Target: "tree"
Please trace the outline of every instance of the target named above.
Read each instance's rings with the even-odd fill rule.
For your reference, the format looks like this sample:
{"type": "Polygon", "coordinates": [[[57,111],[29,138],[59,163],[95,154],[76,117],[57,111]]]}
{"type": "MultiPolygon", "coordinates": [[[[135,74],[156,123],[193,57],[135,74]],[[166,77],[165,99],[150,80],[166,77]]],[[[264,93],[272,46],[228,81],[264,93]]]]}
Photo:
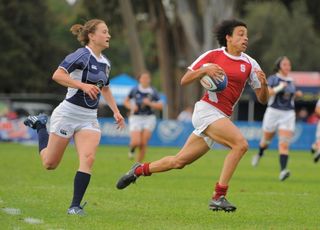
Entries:
{"type": "Polygon", "coordinates": [[[142,71],[146,69],[145,61],[139,39],[138,32],[136,26],[135,18],[134,14],[130,0],[121,0],[119,1],[121,12],[121,13],[125,26],[126,30],[125,31],[128,39],[130,52],[131,61],[133,68],[133,69],[135,76],[138,76],[142,71]]]}
{"type": "Polygon", "coordinates": [[[77,18],[77,22],[86,20],[94,18],[98,18],[104,20],[108,24],[110,35],[111,33],[110,48],[104,51],[104,52],[111,61],[112,66],[111,69],[111,77],[121,73],[135,74],[134,73],[131,60],[130,51],[128,43],[128,35],[124,32],[125,28],[122,17],[118,0],[82,0],[81,5],[81,10],[77,18]]]}
{"type": "Polygon", "coordinates": [[[18,0],[4,0],[0,2],[0,28],[1,32],[0,63],[1,72],[0,77],[0,81],[6,83],[0,85],[0,90],[5,93],[28,92],[45,92],[48,88],[48,84],[50,77],[47,73],[52,70],[52,64],[51,59],[53,52],[51,43],[47,40],[49,36],[49,29],[51,24],[50,20],[51,16],[44,1],[38,0],[32,2],[22,2],[18,0]]]}
{"type": "Polygon", "coordinates": [[[174,110],[176,107],[175,91],[176,87],[176,83],[174,71],[174,53],[171,45],[173,41],[172,38],[170,28],[165,12],[164,8],[161,2],[157,1],[149,0],[149,12],[153,26],[153,30],[155,33],[156,42],[158,54],[159,65],[162,87],[167,97],[168,105],[169,109],[168,114],[171,119],[175,115],[174,110]]]}
{"type": "Polygon", "coordinates": [[[292,13],[280,2],[250,3],[246,6],[247,15],[245,18],[249,28],[249,46],[248,53],[253,55],[261,64],[263,68],[267,73],[271,73],[273,61],[279,56],[285,55],[290,58],[293,64],[293,68],[297,70],[314,71],[319,69],[317,61],[320,57],[320,51],[314,48],[320,45],[319,37],[317,37],[313,28],[312,21],[306,10],[306,6],[304,1],[298,1],[292,4],[292,13]]]}

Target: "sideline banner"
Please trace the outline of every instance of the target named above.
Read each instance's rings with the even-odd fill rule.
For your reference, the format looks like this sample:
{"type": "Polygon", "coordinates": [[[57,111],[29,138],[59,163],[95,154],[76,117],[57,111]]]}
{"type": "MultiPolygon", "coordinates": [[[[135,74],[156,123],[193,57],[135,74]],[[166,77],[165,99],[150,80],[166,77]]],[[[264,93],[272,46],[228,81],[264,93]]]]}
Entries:
{"type": "MultiPolygon", "coordinates": [[[[188,137],[191,132],[193,131],[193,127],[191,123],[180,122],[173,120],[158,120],[157,124],[149,143],[150,146],[182,146],[188,137]]],[[[122,130],[117,129],[113,119],[103,118],[98,120],[100,123],[102,134],[100,143],[103,144],[124,145],[128,145],[130,140],[128,123],[126,120],[126,128],[122,130]]]]}
{"type": "MultiPolygon", "coordinates": [[[[193,130],[192,124],[187,122],[182,122],[174,120],[158,120],[157,124],[149,143],[150,146],[163,146],[182,147],[190,134],[193,130]]],[[[0,141],[13,141],[27,143],[37,143],[37,136],[36,131],[28,128],[23,125],[23,120],[19,119],[15,120],[9,120],[5,118],[0,118],[0,141]]],[[[129,131],[128,124],[124,130],[117,129],[113,119],[111,118],[101,118],[99,120],[102,134],[100,143],[110,145],[128,145],[130,140],[129,135],[129,131]]],[[[303,123],[297,123],[295,134],[292,140],[291,149],[309,150],[315,139],[316,125],[312,125],[303,123]]],[[[261,127],[261,122],[235,122],[245,137],[248,141],[250,148],[258,148],[262,132],[261,127]]],[[[278,138],[276,134],[270,146],[271,149],[277,149],[278,143],[278,138]]],[[[221,148],[218,144],[216,147],[221,148]]]]}
{"type": "MultiPolygon", "coordinates": [[[[193,130],[192,124],[187,122],[181,122],[174,120],[158,120],[157,125],[149,142],[149,146],[167,146],[182,147],[190,134],[193,130]]],[[[128,126],[122,131],[116,129],[113,119],[100,119],[102,133],[101,144],[128,145],[129,143],[129,133],[128,126]]],[[[315,139],[316,125],[312,125],[303,123],[297,123],[295,134],[292,140],[291,149],[309,150],[315,139]]],[[[250,148],[258,148],[262,132],[261,128],[262,124],[261,122],[245,122],[239,121],[234,123],[240,129],[242,133],[248,141],[250,148]]],[[[277,149],[278,143],[278,138],[276,134],[270,146],[271,149],[277,149]]]]}
{"type": "Polygon", "coordinates": [[[30,129],[23,124],[23,119],[15,119],[13,120],[5,118],[0,118],[0,141],[5,142],[11,141],[22,142],[29,142],[29,141],[33,142],[37,140],[37,137],[36,132],[30,129]]]}

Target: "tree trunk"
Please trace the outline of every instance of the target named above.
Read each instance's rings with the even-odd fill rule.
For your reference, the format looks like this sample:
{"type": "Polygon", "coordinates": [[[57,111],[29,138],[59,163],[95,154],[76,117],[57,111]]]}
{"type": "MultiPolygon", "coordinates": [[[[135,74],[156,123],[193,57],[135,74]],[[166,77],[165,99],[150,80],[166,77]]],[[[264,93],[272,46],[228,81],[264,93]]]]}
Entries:
{"type": "Polygon", "coordinates": [[[164,8],[161,1],[148,0],[151,19],[154,25],[153,28],[155,32],[156,37],[156,41],[158,53],[162,88],[164,92],[167,97],[168,111],[168,118],[176,118],[177,112],[177,102],[178,100],[176,92],[177,85],[177,81],[175,73],[174,62],[175,61],[174,54],[172,36],[170,32],[170,26],[165,14],[164,8]]]}
{"type": "Polygon", "coordinates": [[[119,1],[121,13],[123,19],[127,34],[129,47],[130,51],[130,59],[132,63],[135,76],[137,76],[144,70],[146,70],[145,61],[140,43],[136,26],[136,20],[135,18],[130,0],[121,0],[119,1]]]}

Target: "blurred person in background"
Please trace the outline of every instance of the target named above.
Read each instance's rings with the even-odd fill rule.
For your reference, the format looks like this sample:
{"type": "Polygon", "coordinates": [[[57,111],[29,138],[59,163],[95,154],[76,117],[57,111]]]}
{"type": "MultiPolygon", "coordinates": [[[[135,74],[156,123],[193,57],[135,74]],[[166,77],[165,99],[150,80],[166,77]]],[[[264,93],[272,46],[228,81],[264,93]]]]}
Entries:
{"type": "Polygon", "coordinates": [[[307,109],[304,107],[301,108],[301,109],[297,111],[296,117],[296,121],[299,122],[307,122],[309,114],[307,109]]]}
{"type": "Polygon", "coordinates": [[[114,114],[114,118],[119,128],[124,127],[124,120],[117,107],[109,86],[109,74],[111,66],[109,60],[101,53],[104,49],[109,48],[109,44],[111,37],[106,23],[102,20],[97,19],[93,19],[86,22],[84,25],[78,24],[73,25],[70,30],[77,38],[83,47],[68,55],[61,63],[51,78],[58,83],[68,88],[65,100],[56,107],[52,114],[50,121],[50,135],[48,134],[46,126],[48,118],[45,114],[40,114],[36,116],[29,116],[24,122],[25,125],[37,130],[38,136],[40,156],[44,167],[49,170],[55,169],[59,165],[66,148],[73,136],[74,142],[79,159],[79,167],[74,178],[74,188],[72,201],[67,213],[71,215],[84,215],[83,205],[80,205],[90,180],[91,176],[91,172],[101,135],[100,127],[97,118],[97,109],[100,96],[102,95],[107,102],[114,114]]]}
{"type": "Polygon", "coordinates": [[[295,113],[295,105],[294,101],[296,97],[302,97],[303,93],[299,90],[296,89],[293,79],[290,77],[291,67],[291,63],[288,57],[282,56],[275,61],[274,68],[274,74],[268,77],[268,88],[270,97],[268,102],[268,106],[264,115],[262,127],[263,132],[259,147],[259,152],[253,156],[251,164],[256,167],[264,154],[276,132],[278,131],[278,135],[279,141],[278,145],[280,168],[279,180],[283,181],[290,176],[290,172],[287,168],[290,143],[295,131],[296,114],[295,113]]]}
{"type": "MultiPolygon", "coordinates": [[[[316,131],[315,137],[316,139],[311,148],[311,151],[314,155],[314,162],[317,163],[319,161],[320,157],[320,119],[319,119],[318,119],[316,131]]],[[[315,113],[318,117],[319,118],[320,116],[320,99],[316,102],[315,113]]]]}
{"type": "Polygon", "coordinates": [[[163,106],[162,102],[160,101],[160,97],[156,89],[151,86],[151,77],[149,71],[143,71],[138,77],[139,84],[130,91],[129,95],[125,98],[124,105],[130,112],[129,117],[130,142],[128,155],[129,159],[133,159],[135,154],[135,149],[139,147],[139,152],[140,153],[136,154],[135,160],[141,163],[145,156],[149,140],[156,125],[156,119],[155,110],[162,110],[163,106]]]}
{"type": "Polygon", "coordinates": [[[181,80],[181,85],[187,85],[195,82],[199,84],[200,79],[205,75],[208,75],[216,81],[221,81],[226,74],[228,81],[228,85],[223,91],[219,92],[206,91],[202,99],[196,102],[193,113],[192,122],[195,129],[190,135],[188,139],[176,156],[167,156],[157,161],[142,164],[138,163],[134,164],[130,170],[118,180],[117,189],[123,189],[136,181],[140,176],[149,176],[153,174],[168,171],[174,169],[181,169],[197,160],[209,151],[216,141],[217,142],[231,149],[225,158],[219,179],[216,183],[212,197],[209,202],[209,210],[218,211],[222,210],[228,212],[236,210],[236,206],[232,204],[225,198],[229,187],[229,183],[242,157],[248,149],[248,144],[243,135],[230,119],[234,107],[238,101],[247,82],[248,82],[254,91],[260,103],[266,104],[268,100],[268,90],[266,77],[259,65],[253,58],[244,53],[248,45],[248,32],[246,24],[240,21],[231,19],[222,21],[215,29],[216,38],[222,47],[217,49],[210,50],[200,55],[188,68],[181,80]],[[204,67],[207,63],[211,64],[204,67]]]}

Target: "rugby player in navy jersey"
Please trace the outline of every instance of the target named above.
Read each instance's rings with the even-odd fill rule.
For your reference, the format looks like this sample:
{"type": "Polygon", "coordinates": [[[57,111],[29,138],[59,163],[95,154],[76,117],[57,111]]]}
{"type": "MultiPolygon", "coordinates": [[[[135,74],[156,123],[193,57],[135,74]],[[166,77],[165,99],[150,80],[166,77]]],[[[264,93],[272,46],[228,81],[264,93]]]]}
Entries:
{"type": "MultiPolygon", "coordinates": [[[[314,143],[313,144],[311,148],[311,151],[314,155],[314,162],[317,163],[319,161],[320,157],[320,118],[317,123],[317,125],[315,137],[316,138],[314,143]]],[[[315,114],[319,117],[320,117],[320,99],[319,99],[316,104],[315,110],[315,114]]]]}
{"type": "Polygon", "coordinates": [[[137,147],[139,148],[139,152],[136,156],[136,162],[142,162],[146,152],[148,142],[156,125],[156,118],[154,110],[162,110],[163,106],[158,93],[156,89],[151,86],[151,78],[149,72],[146,71],[138,76],[139,85],[133,88],[125,99],[124,104],[125,107],[130,110],[129,120],[130,140],[129,151],[128,155],[131,160],[134,156],[134,152],[137,147]]]}
{"type": "Polygon", "coordinates": [[[199,102],[195,104],[192,120],[193,125],[195,129],[190,135],[185,144],[176,156],[168,156],[156,161],[149,163],[136,163],[129,172],[120,178],[117,184],[117,189],[123,189],[135,181],[141,176],[149,176],[153,173],[164,172],[173,169],[181,169],[185,166],[195,161],[209,151],[215,141],[231,149],[227,156],[226,156],[219,179],[215,185],[215,190],[209,204],[209,209],[216,211],[220,210],[229,211],[236,211],[236,206],[230,203],[226,198],[229,182],[239,162],[248,149],[248,143],[240,131],[233,123],[230,119],[234,108],[242,93],[247,82],[248,82],[256,94],[258,101],[265,104],[268,100],[268,90],[266,77],[256,61],[244,53],[248,45],[248,33],[246,24],[237,20],[225,20],[218,25],[215,31],[218,42],[223,47],[208,51],[202,54],[189,66],[188,70],[181,79],[181,85],[186,85],[195,82],[199,84],[199,79],[205,75],[208,75],[217,80],[220,80],[224,74],[228,77],[228,85],[226,89],[220,92],[213,92],[207,91],[199,102]],[[202,66],[210,62],[213,65],[202,66]]]}
{"type": "Polygon", "coordinates": [[[73,215],[84,215],[83,206],[80,205],[91,177],[91,170],[94,162],[96,151],[100,141],[101,133],[97,117],[97,108],[100,96],[104,97],[114,114],[114,118],[119,128],[123,128],[125,123],[123,118],[118,109],[109,86],[109,74],[111,66],[110,61],[101,53],[104,49],[109,48],[109,44],[111,37],[106,23],[102,20],[97,19],[93,19],[86,22],[84,25],[76,24],[71,27],[71,31],[77,38],[84,47],[78,49],[65,58],[54,73],[52,79],[58,83],[68,88],[65,100],[53,111],[50,121],[50,136],[46,130],[47,116],[43,114],[36,116],[30,116],[24,121],[25,125],[37,130],[39,142],[39,152],[44,167],[49,170],[55,169],[59,164],[64,152],[73,136],[76,149],[79,159],[79,167],[74,179],[74,191],[72,201],[67,213],[73,215]]]}
{"type": "Polygon", "coordinates": [[[289,150],[290,142],[294,134],[295,128],[295,122],[296,118],[294,101],[295,97],[300,97],[303,95],[301,91],[296,89],[293,80],[290,76],[291,67],[291,63],[287,56],[283,56],[276,59],[274,70],[275,74],[268,77],[268,82],[269,86],[268,88],[270,97],[268,102],[268,106],[265,112],[262,125],[263,133],[260,143],[259,151],[252,159],[252,165],[256,167],[275,134],[278,130],[279,141],[278,145],[280,168],[279,180],[283,181],[290,176],[290,172],[287,168],[289,150]]]}

